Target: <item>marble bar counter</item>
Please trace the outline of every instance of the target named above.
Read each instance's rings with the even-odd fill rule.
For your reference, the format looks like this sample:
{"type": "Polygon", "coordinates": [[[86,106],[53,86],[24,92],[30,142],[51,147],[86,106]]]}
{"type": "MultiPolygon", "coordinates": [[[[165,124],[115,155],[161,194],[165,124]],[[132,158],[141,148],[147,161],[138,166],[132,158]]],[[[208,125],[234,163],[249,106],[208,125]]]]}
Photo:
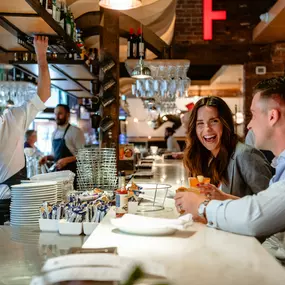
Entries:
{"type": "MultiPolygon", "coordinates": [[[[151,261],[164,265],[167,273],[167,277],[172,284],[183,285],[195,284],[196,285],[257,285],[280,285],[285,284],[285,270],[261,245],[255,238],[237,235],[209,228],[204,225],[196,223],[184,231],[177,231],[174,235],[166,236],[143,236],[126,234],[121,232],[112,226],[110,219],[115,217],[115,211],[112,209],[83,245],[84,248],[117,247],[119,255],[136,259],[147,263],[151,261]]],[[[167,199],[166,203],[167,205],[164,211],[157,211],[147,215],[158,217],[174,218],[179,215],[173,207],[173,200],[167,199]]]]}
{"type": "MultiPolygon", "coordinates": [[[[146,262],[150,260],[159,262],[164,265],[168,273],[168,277],[175,284],[181,284],[206,285],[210,284],[251,285],[285,285],[285,270],[260,244],[255,238],[236,235],[208,228],[204,225],[196,223],[184,232],[180,231],[171,236],[157,237],[126,235],[120,232],[111,225],[110,220],[114,215],[114,210],[111,210],[102,222],[90,236],[61,236],[57,233],[46,233],[36,229],[18,227],[0,226],[0,285],[29,285],[32,277],[39,274],[43,264],[49,258],[67,254],[70,248],[77,247],[93,248],[114,246],[118,248],[119,255],[135,258],[146,262]]],[[[176,188],[182,185],[187,185],[186,175],[181,161],[168,160],[170,161],[158,161],[154,163],[153,170],[154,175],[152,179],[136,179],[136,182],[155,182],[171,184],[170,196],[174,193],[176,188]]],[[[173,218],[178,216],[172,199],[166,199],[165,210],[149,213],[148,215],[159,217],[173,218]]]]}

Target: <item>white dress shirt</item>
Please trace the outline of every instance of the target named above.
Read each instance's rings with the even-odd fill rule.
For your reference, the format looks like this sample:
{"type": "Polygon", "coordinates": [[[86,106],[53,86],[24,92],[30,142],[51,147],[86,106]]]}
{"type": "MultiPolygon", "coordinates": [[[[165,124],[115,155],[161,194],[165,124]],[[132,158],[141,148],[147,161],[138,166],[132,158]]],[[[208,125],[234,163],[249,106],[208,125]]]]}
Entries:
{"type": "MultiPolygon", "coordinates": [[[[44,104],[38,96],[39,95],[35,95],[35,97],[21,106],[13,108],[7,109],[4,112],[0,117],[0,184],[15,174],[25,166],[24,155],[24,138],[25,132],[28,128],[31,123],[38,113],[46,108],[44,104]]],[[[6,199],[10,197],[9,187],[5,185],[0,185],[0,199],[6,199]]]]}
{"type": "Polygon", "coordinates": [[[260,191],[257,195],[247,196],[237,200],[230,200],[222,201],[212,200],[206,208],[206,213],[208,222],[208,226],[235,233],[240,234],[254,236],[267,236],[281,231],[285,229],[285,180],[271,184],[265,191],[260,191]]]}
{"type": "Polygon", "coordinates": [[[224,201],[212,200],[206,208],[206,213],[208,222],[208,226],[239,234],[254,236],[265,236],[277,233],[285,230],[285,150],[275,159],[273,164],[276,169],[276,175],[271,179],[269,187],[265,190],[258,193],[257,195],[247,196],[237,200],[228,200],[224,201]]]}
{"type": "MultiPolygon", "coordinates": [[[[80,148],[84,147],[85,143],[85,137],[83,131],[79,128],[75,126],[71,125],[70,125],[69,129],[68,129],[64,139],[67,147],[75,157],[77,153],[80,148]]],[[[58,139],[62,138],[68,125],[67,123],[66,125],[62,126],[57,126],[57,128],[54,132],[52,136],[52,139],[58,139]]],[[[52,150],[53,152],[53,156],[54,154],[54,150],[52,150]]]]}

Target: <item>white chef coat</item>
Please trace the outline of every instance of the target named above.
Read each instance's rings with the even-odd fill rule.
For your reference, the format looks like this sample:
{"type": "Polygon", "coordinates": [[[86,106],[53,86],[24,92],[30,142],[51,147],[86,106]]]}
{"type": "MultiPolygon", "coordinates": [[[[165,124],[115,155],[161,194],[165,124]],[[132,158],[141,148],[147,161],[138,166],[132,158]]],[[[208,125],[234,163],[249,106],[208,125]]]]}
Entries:
{"type": "MultiPolygon", "coordinates": [[[[38,113],[46,108],[44,104],[38,96],[39,95],[35,95],[30,101],[26,102],[21,106],[8,109],[6,109],[0,117],[0,184],[7,180],[15,174],[25,166],[24,149],[24,138],[25,132],[38,113]]],[[[10,191],[8,186],[4,185],[0,185],[0,199],[6,199],[10,198],[10,191]]]]}

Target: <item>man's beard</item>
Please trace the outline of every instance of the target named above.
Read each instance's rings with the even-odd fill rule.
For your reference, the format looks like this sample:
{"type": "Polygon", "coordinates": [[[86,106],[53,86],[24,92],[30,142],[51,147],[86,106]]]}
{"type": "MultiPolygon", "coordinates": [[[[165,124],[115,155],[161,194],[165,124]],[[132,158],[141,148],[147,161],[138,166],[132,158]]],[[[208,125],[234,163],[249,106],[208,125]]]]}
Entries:
{"type": "Polygon", "coordinates": [[[66,124],[67,122],[67,120],[65,119],[59,119],[61,120],[56,120],[57,125],[62,126],[66,124]]]}

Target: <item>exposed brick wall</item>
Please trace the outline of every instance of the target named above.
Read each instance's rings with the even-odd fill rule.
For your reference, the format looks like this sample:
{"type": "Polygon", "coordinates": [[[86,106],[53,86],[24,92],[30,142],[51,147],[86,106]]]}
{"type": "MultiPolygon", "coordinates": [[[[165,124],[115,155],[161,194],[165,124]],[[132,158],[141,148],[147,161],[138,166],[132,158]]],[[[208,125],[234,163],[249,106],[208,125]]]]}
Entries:
{"type": "Polygon", "coordinates": [[[267,11],[275,1],[273,0],[213,0],[213,10],[227,10],[227,21],[214,21],[213,26],[213,41],[203,41],[203,0],[177,0],[176,15],[176,22],[174,44],[184,45],[195,44],[223,43],[224,44],[251,42],[252,36],[252,30],[259,21],[259,15],[267,11]]]}
{"type": "Polygon", "coordinates": [[[252,99],[252,91],[255,85],[260,81],[273,77],[284,76],[285,66],[285,43],[273,44],[271,50],[271,60],[267,62],[249,62],[244,65],[244,104],[245,124],[245,128],[249,122],[251,118],[250,108],[252,99]],[[255,68],[258,66],[266,66],[266,70],[267,70],[265,75],[257,75],[255,72],[255,68]]]}

